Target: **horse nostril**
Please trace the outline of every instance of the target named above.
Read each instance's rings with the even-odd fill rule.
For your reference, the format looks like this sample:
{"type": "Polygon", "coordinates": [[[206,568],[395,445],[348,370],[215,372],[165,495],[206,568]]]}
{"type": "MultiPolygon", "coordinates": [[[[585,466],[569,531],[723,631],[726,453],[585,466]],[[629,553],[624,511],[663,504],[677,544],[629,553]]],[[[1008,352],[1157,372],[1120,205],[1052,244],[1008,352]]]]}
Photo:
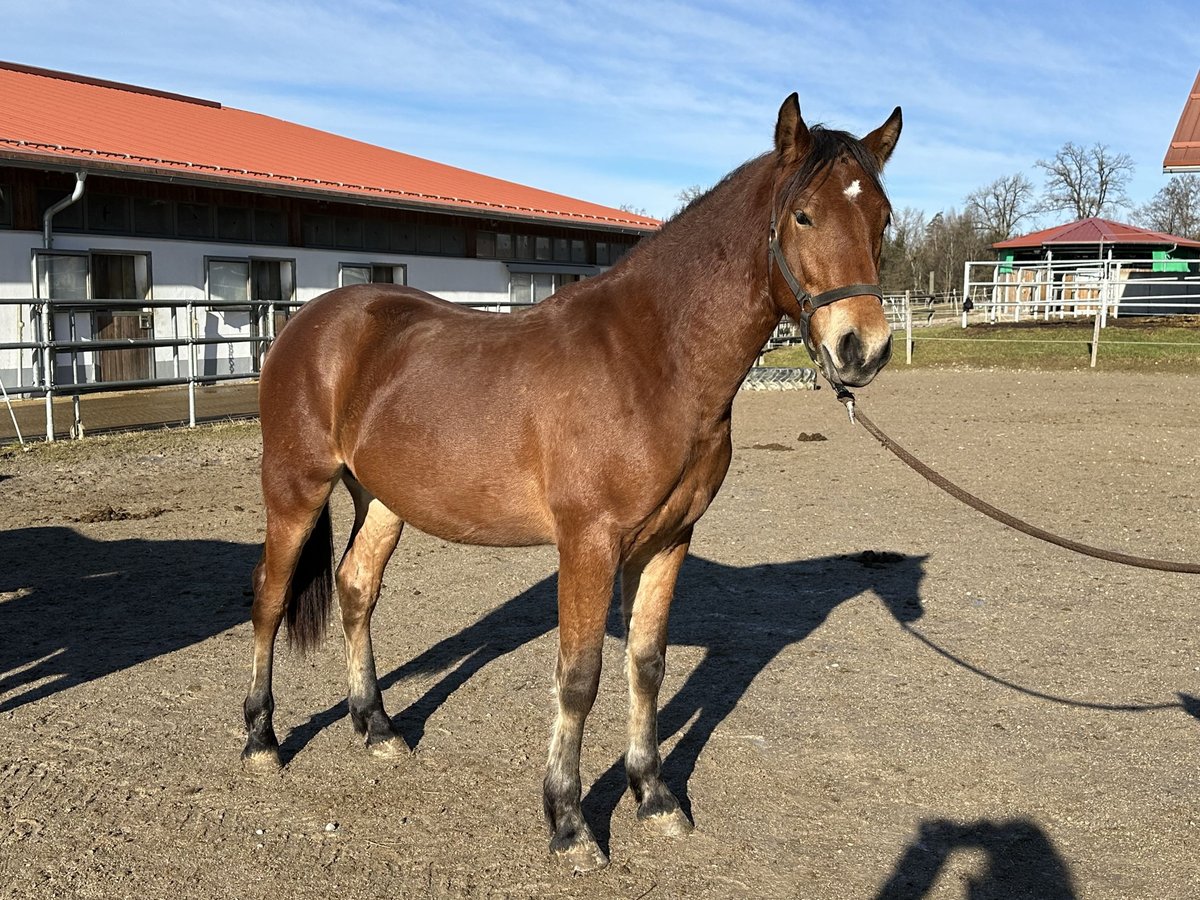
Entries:
{"type": "Polygon", "coordinates": [[[841,338],[838,343],[838,358],[843,368],[850,369],[859,369],[863,363],[863,348],[857,332],[849,329],[841,338]]]}

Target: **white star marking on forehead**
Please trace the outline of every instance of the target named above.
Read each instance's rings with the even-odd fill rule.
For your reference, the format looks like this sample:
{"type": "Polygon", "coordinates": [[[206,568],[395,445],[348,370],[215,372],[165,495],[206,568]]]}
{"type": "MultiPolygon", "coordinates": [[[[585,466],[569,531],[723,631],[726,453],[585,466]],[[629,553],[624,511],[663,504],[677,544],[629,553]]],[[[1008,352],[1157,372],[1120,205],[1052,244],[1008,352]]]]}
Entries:
{"type": "Polygon", "coordinates": [[[860,181],[856,179],[849,186],[844,189],[844,194],[848,199],[853,200],[861,193],[861,186],[860,181]]]}

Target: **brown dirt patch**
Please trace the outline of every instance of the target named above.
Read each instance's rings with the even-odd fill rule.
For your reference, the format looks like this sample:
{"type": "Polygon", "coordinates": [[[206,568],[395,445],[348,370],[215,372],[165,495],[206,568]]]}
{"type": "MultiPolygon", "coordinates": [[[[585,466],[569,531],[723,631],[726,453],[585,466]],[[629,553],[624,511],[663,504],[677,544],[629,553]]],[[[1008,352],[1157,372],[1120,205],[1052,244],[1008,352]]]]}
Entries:
{"type": "MultiPolygon", "coordinates": [[[[685,799],[697,829],[686,841],[659,841],[638,827],[620,769],[626,696],[616,622],[607,643],[604,682],[584,740],[585,810],[614,863],[589,879],[565,878],[547,859],[539,802],[555,648],[553,549],[470,549],[409,533],[391,563],[374,633],[388,708],[415,754],[391,763],[366,754],[346,719],[341,642],[332,639],[310,660],[279,650],[276,723],[288,766],[275,778],[240,773],[241,703],[249,672],[249,576],[262,534],[254,425],[114,437],[0,455],[0,739],[0,897],[343,897],[873,897],[998,897],[1195,897],[1196,772],[1200,767],[1200,615],[1194,578],[1120,568],[1037,544],[953,503],[876,446],[826,391],[742,394],[735,409],[735,454],[725,489],[699,527],[674,610],[660,724],[669,783],[685,799]],[[829,436],[783,455],[749,450],[803,430],[829,436]]],[[[975,493],[1032,521],[1094,544],[1170,558],[1200,558],[1196,378],[1095,373],[905,372],[896,368],[858,395],[864,411],[911,450],[975,493]]],[[[344,539],[350,507],[339,491],[334,520],[344,539]]]]}

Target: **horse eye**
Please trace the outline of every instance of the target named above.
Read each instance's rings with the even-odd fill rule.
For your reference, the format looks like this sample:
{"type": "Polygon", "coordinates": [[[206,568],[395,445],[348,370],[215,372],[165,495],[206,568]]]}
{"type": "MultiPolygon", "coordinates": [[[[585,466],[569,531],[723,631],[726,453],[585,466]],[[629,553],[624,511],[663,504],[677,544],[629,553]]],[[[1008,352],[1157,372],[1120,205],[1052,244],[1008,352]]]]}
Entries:
{"type": "Polygon", "coordinates": [[[795,214],[795,219],[798,225],[805,226],[811,226],[812,222],[808,215],[802,211],[797,211],[795,214]]]}

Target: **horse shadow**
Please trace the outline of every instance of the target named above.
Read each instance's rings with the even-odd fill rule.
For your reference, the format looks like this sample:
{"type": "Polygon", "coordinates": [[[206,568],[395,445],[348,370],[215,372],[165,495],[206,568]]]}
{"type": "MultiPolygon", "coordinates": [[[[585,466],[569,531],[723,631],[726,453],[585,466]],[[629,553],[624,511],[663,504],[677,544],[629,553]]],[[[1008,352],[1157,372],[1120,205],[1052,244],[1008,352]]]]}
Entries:
{"type": "Polygon", "coordinates": [[[966,879],[966,896],[974,900],[1073,900],[1077,897],[1069,867],[1040,827],[1026,818],[999,822],[981,820],[963,825],[945,819],[922,821],[917,838],[908,846],[896,864],[890,877],[875,896],[875,900],[918,900],[929,895],[947,862],[958,851],[981,851],[986,859],[982,871],[966,879]]]}
{"type": "Polygon", "coordinates": [[[54,526],[16,529],[0,532],[0,594],[13,595],[0,602],[0,710],[6,712],[198,642],[249,620],[248,575],[259,554],[259,546],[212,540],[95,540],[68,527],[54,526]]]}
{"type": "MultiPolygon", "coordinates": [[[[830,556],[784,563],[734,567],[690,555],[680,573],[669,631],[669,644],[702,647],[703,658],[659,713],[659,740],[681,736],[664,761],[663,776],[690,815],[686,787],[700,754],[719,725],[732,712],[758,676],[783,650],[809,637],[841,603],[872,591],[898,622],[909,623],[921,616],[920,591],[926,557],[868,553],[851,556],[830,556]]],[[[463,684],[487,664],[550,632],[557,626],[557,577],[552,575],[378,679],[384,691],[412,677],[443,673],[441,678],[393,719],[393,725],[411,748],[419,748],[429,717],[463,684]]],[[[626,788],[623,764],[618,758],[592,786],[583,803],[598,840],[607,846],[610,818],[626,788]]],[[[285,762],[320,731],[348,714],[344,700],[291,729],[280,747],[285,762]]],[[[614,602],[608,621],[609,635],[624,637],[619,605],[614,602]]]]}

